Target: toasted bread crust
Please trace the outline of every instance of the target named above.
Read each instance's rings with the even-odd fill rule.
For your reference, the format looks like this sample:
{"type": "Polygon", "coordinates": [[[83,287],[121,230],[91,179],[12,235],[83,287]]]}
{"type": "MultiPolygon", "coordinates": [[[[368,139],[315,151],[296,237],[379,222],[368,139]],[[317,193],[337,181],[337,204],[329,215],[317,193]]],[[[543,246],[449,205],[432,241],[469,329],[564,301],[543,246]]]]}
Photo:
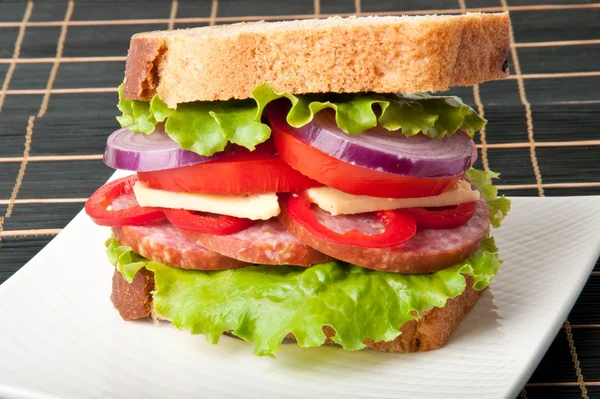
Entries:
{"type": "Polygon", "coordinates": [[[131,283],[127,282],[119,271],[115,269],[112,281],[112,287],[111,300],[114,306],[124,320],[132,320],[144,318],[150,316],[153,306],[152,296],[151,293],[154,288],[154,274],[143,267],[136,275],[131,283]]]}
{"type": "Polygon", "coordinates": [[[159,76],[157,69],[164,53],[164,41],[160,40],[144,39],[140,39],[131,41],[126,62],[126,83],[124,86],[124,97],[135,99],[151,99],[157,89],[159,76]]]}
{"type": "MultiPolygon", "coordinates": [[[[424,312],[419,320],[411,321],[402,326],[401,330],[402,334],[392,341],[383,342],[375,342],[370,339],[365,340],[366,347],[375,351],[390,352],[407,352],[426,351],[438,349],[445,344],[466,313],[471,310],[484,291],[477,291],[473,289],[473,281],[471,277],[467,277],[467,286],[462,294],[447,301],[445,306],[441,308],[435,308],[424,312]]],[[[153,315],[152,297],[151,292],[154,288],[154,281],[152,273],[143,268],[138,273],[130,285],[116,269],[113,278],[113,292],[111,296],[114,305],[124,320],[142,319],[153,315]]],[[[335,331],[329,327],[324,327],[324,331],[327,336],[326,344],[335,345],[331,338],[335,335],[335,331]]],[[[287,337],[293,339],[293,334],[287,337]]]]}
{"type": "Polygon", "coordinates": [[[494,14],[470,13],[458,16],[381,17],[339,18],[268,23],[248,23],[183,30],[140,33],[132,37],[127,61],[123,95],[128,99],[148,100],[156,93],[171,108],[182,102],[223,100],[249,98],[253,88],[262,83],[269,82],[278,90],[296,94],[333,92],[337,93],[446,91],[452,86],[466,86],[508,76],[507,54],[510,48],[508,13],[494,14]]]}

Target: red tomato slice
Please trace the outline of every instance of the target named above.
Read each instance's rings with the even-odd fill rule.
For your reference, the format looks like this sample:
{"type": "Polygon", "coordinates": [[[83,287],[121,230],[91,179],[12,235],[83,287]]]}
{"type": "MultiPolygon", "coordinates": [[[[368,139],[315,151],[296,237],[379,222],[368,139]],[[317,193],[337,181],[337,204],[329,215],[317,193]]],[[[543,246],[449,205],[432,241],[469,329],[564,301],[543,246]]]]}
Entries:
{"type": "Polygon", "coordinates": [[[420,228],[439,229],[448,229],[461,226],[467,222],[475,213],[477,205],[477,201],[460,204],[455,206],[435,208],[412,208],[404,210],[416,219],[417,224],[420,228]]]}
{"type": "Polygon", "coordinates": [[[218,235],[223,235],[232,234],[246,229],[256,223],[253,220],[224,215],[209,216],[201,213],[180,209],[166,209],[165,207],[164,212],[168,220],[175,226],[183,230],[218,235]]]}
{"type": "Polygon", "coordinates": [[[301,191],[321,184],[305,176],[291,167],[275,155],[271,154],[267,151],[256,151],[236,154],[220,159],[200,164],[177,168],[148,172],[138,172],[138,179],[152,188],[170,191],[196,192],[230,194],[240,194],[301,191]]]}
{"type": "Polygon", "coordinates": [[[131,208],[114,211],[107,209],[114,199],[122,195],[131,193],[133,186],[138,178],[134,175],[110,182],[101,187],[86,201],[85,210],[89,217],[98,225],[107,226],[141,225],[160,218],[164,217],[162,208],[136,206],[131,208]]]}
{"type": "Polygon", "coordinates": [[[350,164],[330,156],[314,148],[288,132],[287,126],[271,118],[272,134],[279,156],[293,168],[305,175],[325,185],[350,194],[390,198],[414,198],[438,195],[459,180],[462,176],[457,176],[449,178],[417,178],[389,173],[350,164]]]}
{"type": "Polygon", "coordinates": [[[344,233],[338,233],[331,230],[319,222],[311,209],[311,204],[307,195],[303,193],[291,195],[285,206],[288,213],[291,217],[318,238],[333,244],[350,245],[372,248],[385,248],[397,246],[411,238],[416,232],[416,225],[415,220],[411,216],[400,211],[380,211],[376,213],[377,220],[384,225],[385,229],[383,233],[374,235],[366,235],[356,230],[352,230],[344,233]]]}

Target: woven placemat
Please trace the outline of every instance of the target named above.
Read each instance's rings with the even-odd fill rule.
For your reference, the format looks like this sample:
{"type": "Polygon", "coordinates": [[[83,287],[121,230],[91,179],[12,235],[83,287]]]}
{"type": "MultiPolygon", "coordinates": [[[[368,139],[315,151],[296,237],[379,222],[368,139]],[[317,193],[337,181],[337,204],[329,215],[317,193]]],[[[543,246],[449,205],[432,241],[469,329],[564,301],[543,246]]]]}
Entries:
{"type": "MultiPolygon", "coordinates": [[[[245,21],[325,17],[329,15],[412,14],[457,14],[469,11],[496,12],[510,10],[512,23],[511,77],[507,80],[451,90],[484,114],[490,122],[477,140],[480,155],[477,166],[502,172],[501,191],[508,195],[547,196],[600,194],[600,137],[598,126],[600,111],[600,4],[579,0],[546,0],[541,4],[535,0],[432,0],[411,1],[309,0],[294,1],[261,0],[173,1],[0,1],[0,283],[6,280],[54,237],[80,210],[86,198],[113,173],[101,160],[107,135],[116,128],[116,88],[123,78],[125,56],[131,34],[142,31],[181,28],[245,21]]],[[[600,398],[600,264],[597,264],[581,296],[548,352],[521,394],[520,398],[600,398]]]]}

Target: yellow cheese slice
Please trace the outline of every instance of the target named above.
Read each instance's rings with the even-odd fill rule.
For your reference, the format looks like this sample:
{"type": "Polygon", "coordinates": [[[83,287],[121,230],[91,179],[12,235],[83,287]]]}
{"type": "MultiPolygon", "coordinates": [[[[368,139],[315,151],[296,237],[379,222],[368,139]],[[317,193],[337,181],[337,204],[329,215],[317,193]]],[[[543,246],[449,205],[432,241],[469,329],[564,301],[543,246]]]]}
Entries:
{"type": "Polygon", "coordinates": [[[353,214],[386,210],[419,207],[439,207],[450,206],[478,200],[480,195],[479,191],[473,190],[468,182],[461,180],[450,189],[437,196],[433,196],[420,198],[383,198],[360,195],[349,194],[329,187],[322,187],[312,188],[307,191],[309,198],[322,209],[333,215],[348,214],[353,214]]]}
{"type": "Polygon", "coordinates": [[[276,216],[280,213],[280,209],[276,193],[240,195],[212,194],[179,192],[175,192],[153,189],[138,181],[133,188],[135,196],[140,206],[162,207],[167,208],[192,210],[232,216],[254,220],[266,220],[276,216]]]}

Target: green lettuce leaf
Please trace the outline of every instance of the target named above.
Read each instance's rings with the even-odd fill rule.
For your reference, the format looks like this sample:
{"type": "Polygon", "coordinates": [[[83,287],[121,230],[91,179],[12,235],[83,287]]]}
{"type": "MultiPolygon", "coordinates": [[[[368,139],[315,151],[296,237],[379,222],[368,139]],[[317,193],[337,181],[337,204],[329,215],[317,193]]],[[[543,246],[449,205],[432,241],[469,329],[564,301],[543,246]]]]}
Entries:
{"type": "Polygon", "coordinates": [[[490,171],[483,171],[472,168],[465,174],[479,189],[482,193],[490,211],[490,222],[493,227],[497,228],[501,226],[501,222],[506,216],[510,210],[511,205],[511,201],[504,196],[498,197],[498,189],[492,185],[492,179],[498,178],[500,174],[490,171]]]}
{"type": "Polygon", "coordinates": [[[363,350],[365,339],[389,341],[397,337],[403,324],[420,316],[423,311],[444,306],[447,300],[460,295],[466,288],[466,275],[474,278],[474,289],[485,289],[502,263],[496,256],[497,249],[492,238],[487,238],[477,252],[460,264],[434,273],[413,275],[379,272],[340,262],[320,264],[307,268],[287,266],[251,266],[239,269],[219,271],[200,271],[179,269],[145,259],[112,238],[107,241],[108,258],[116,264],[127,280],[131,281],[137,271],[144,267],[154,273],[156,288],[153,294],[155,311],[179,329],[188,330],[195,334],[204,334],[210,343],[216,343],[225,330],[255,346],[254,354],[274,356],[287,334],[292,332],[301,347],[322,346],[326,338],[322,328],[328,325],[337,331],[333,340],[347,350],[363,350]]]}
{"type": "Polygon", "coordinates": [[[385,128],[409,136],[422,132],[431,137],[440,138],[460,130],[464,131],[471,136],[486,123],[472,108],[464,104],[460,98],[449,96],[432,96],[425,94],[400,95],[395,94],[293,95],[289,93],[275,91],[270,84],[261,84],[252,91],[252,99],[208,102],[196,102],[179,104],[176,109],[169,108],[156,94],[151,101],[127,100],[123,98],[123,87],[119,86],[119,99],[118,108],[123,114],[117,118],[122,127],[128,126],[133,132],[152,133],[159,122],[165,122],[165,132],[185,149],[207,156],[223,150],[229,141],[252,150],[270,137],[270,127],[262,122],[265,107],[271,102],[281,98],[287,98],[292,106],[286,118],[291,126],[300,127],[309,123],[319,111],[328,108],[334,111],[337,125],[348,134],[357,135],[380,124],[385,128]]]}
{"type": "Polygon", "coordinates": [[[127,100],[123,98],[123,85],[120,85],[118,89],[119,95],[119,102],[117,106],[123,115],[116,118],[122,127],[129,126],[130,130],[137,132],[148,134],[154,131],[157,122],[150,108],[150,102],[144,101],[127,100]]]}
{"type": "Polygon", "coordinates": [[[130,284],[138,271],[150,261],[132,251],[131,247],[125,246],[121,246],[114,238],[110,238],[105,243],[109,260],[130,284]]]}

